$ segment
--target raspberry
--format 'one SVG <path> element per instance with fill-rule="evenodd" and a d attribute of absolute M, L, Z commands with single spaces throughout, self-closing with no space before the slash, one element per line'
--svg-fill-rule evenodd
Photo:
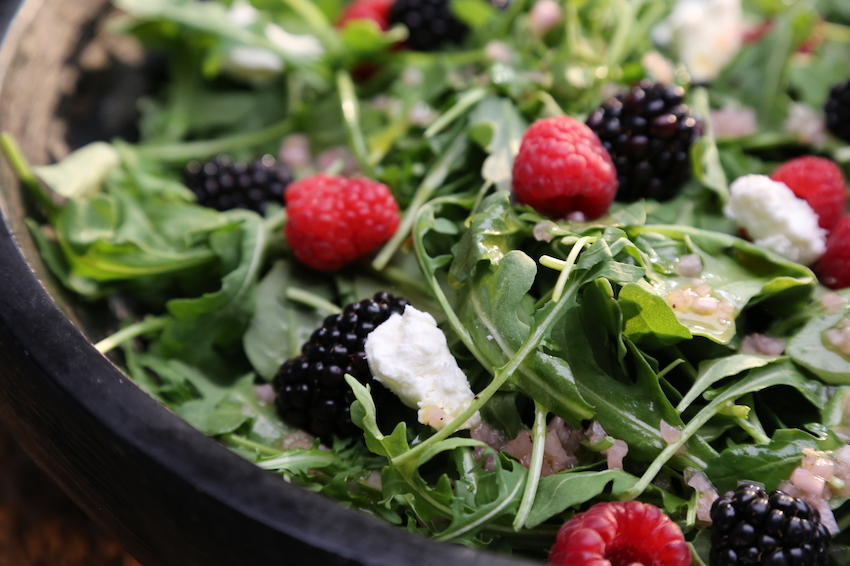
<path fill-rule="evenodd" d="M 341 314 L 328 316 L 321 327 L 314 331 L 311 337 L 302 347 L 302 354 L 285 362 L 274 377 L 273 387 L 277 394 L 275 401 L 277 411 L 285 421 L 327 441 L 334 435 L 345 439 L 359 434 L 359 430 L 350 419 L 350 405 L 355 399 L 353 392 L 344 379 L 345 374 L 349 374 L 362 383 L 370 385 L 373 398 L 383 414 L 397 415 L 405 409 L 397 397 L 372 378 L 363 346 L 369 333 L 395 313 L 402 314 L 408 300 L 381 291 L 369 299 L 347 305 Z"/>
<path fill-rule="evenodd" d="M 587 218 L 596 218 L 607 213 L 617 191 L 616 171 L 610 157 L 596 136 L 587 126 L 568 116 L 538 120 L 528 130 L 523 138 L 520 149 L 513 166 L 513 189 L 519 201 L 530 205 L 539 212 L 554 218 L 562 218 L 571 213 L 580 212 Z"/>
<path fill-rule="evenodd" d="M 820 257 L 815 269 L 822 284 L 833 289 L 840 289 L 850 287 L 850 216 L 844 216 L 835 225 L 827 240 L 825 253 Z"/>
<path fill-rule="evenodd" d="M 284 165 L 276 162 L 272 156 L 268 155 L 249 163 L 238 161 L 234 162 L 230 157 L 222 155 L 203 163 L 196 161 L 190 162 L 183 171 L 184 183 L 194 194 L 199 204 L 221 211 L 237 208 L 247 208 L 263 214 L 268 202 L 277 202 L 282 204 L 284 189 L 293 179 L 291 171 Z"/>
<path fill-rule="evenodd" d="M 850 80 L 832 86 L 830 91 L 830 95 L 824 107 L 826 127 L 837 137 L 850 143 Z"/>
<path fill-rule="evenodd" d="M 468 33 L 468 28 L 455 17 L 450 8 L 450 0 L 395 0 L 393 4 L 389 19 L 391 24 L 403 24 L 408 28 L 409 34 L 406 44 L 411 49 L 417 51 L 435 51 L 446 42 L 461 43 Z"/>
<path fill-rule="evenodd" d="M 635 501 L 596 504 L 587 511 L 579 514 L 560 528 L 555 545 L 550 552 L 549 562 L 556 565 L 569 566 L 690 566 L 691 554 L 680 528 L 656 506 Z"/>
<path fill-rule="evenodd" d="M 711 509 L 712 529 L 710 560 L 711 566 L 740 566 L 757 564 L 765 566 L 824 566 L 827 558 L 826 550 L 832 537 L 820 521 L 819 513 L 804 501 L 777 490 L 768 495 L 761 486 L 743 481 L 734 492 L 728 492 L 714 502 Z"/>
<path fill-rule="evenodd" d="M 393 0 L 355 0 L 346 6 L 336 23 L 336 28 L 343 28 L 348 21 L 360 19 L 373 20 L 383 32 L 390 29 L 389 15 L 393 4 Z"/>
<path fill-rule="evenodd" d="M 285 232 L 288 243 L 297 259 L 314 269 L 326 272 L 335 271 L 372 251 L 390 238 L 400 223 L 398 206 L 387 186 L 367 178 L 351 178 L 319 174 L 288 185 L 285 194 L 288 216 Z"/>
<path fill-rule="evenodd" d="M 788 186 L 798 198 L 806 200 L 819 217 L 819 226 L 830 231 L 845 211 L 847 204 L 847 187 L 843 171 L 833 162 L 824 158 L 813 156 L 805 156 L 785 162 L 771 175 L 771 179 L 781 182 Z"/>
<path fill-rule="evenodd" d="M 588 118 L 587 124 L 600 138 L 616 167 L 619 184 L 616 200 L 630 202 L 644 197 L 661 201 L 672 198 L 691 176 L 690 147 L 702 134 L 702 126 L 692 115 L 690 109 L 682 103 L 685 93 L 681 87 L 655 83 L 645 80 L 633 86 L 630 90 L 605 103 Z"/>

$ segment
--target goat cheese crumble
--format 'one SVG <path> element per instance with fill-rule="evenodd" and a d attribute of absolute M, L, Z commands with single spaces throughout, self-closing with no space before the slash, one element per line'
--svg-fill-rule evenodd
<path fill-rule="evenodd" d="M 474 395 L 465 376 L 448 347 L 446 338 L 431 315 L 408 305 L 402 315 L 394 314 L 369 334 L 365 344 L 365 351 L 370 369 L 375 379 L 393 392 L 408 406 L 418 409 L 418 421 L 439 430 L 467 409 L 474 399 Z M 460 428 L 472 428 L 481 423 L 480 415 L 476 413 Z"/>
<path fill-rule="evenodd" d="M 669 18 L 655 30 L 655 39 L 661 43 L 673 43 L 694 82 L 700 83 L 714 80 L 741 49 L 743 24 L 743 14 L 741 0 L 678 0 Z"/>
<path fill-rule="evenodd" d="M 805 200 L 797 198 L 791 190 L 783 183 L 775 181 L 764 175 L 746 175 L 736 180 L 730 187 L 730 197 L 724 209 L 724 214 L 737 222 L 738 226 L 743 227 L 755 244 L 770 249 L 791 260 L 806 265 L 814 263 L 825 251 L 827 232 L 818 226 L 818 216 Z"/>

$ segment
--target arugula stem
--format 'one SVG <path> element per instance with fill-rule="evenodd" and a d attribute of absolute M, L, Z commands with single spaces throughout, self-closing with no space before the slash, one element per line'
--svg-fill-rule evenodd
<path fill-rule="evenodd" d="M 609 45 L 606 62 L 609 69 L 618 66 L 623 58 L 630 29 L 635 19 L 635 15 L 642 5 L 643 0 L 639 0 L 635 2 L 636 6 L 632 6 L 632 2 L 628 0 L 616 0 L 617 10 L 619 17 L 613 36 Z"/>
<path fill-rule="evenodd" d="M 226 444 L 234 445 L 239 447 L 257 450 L 261 454 L 267 456 L 280 456 L 285 453 L 262 444 L 253 441 L 233 433 L 226 433 L 220 437 L 221 441 Z"/>
<path fill-rule="evenodd" d="M 419 210 L 430 198 L 434 191 L 440 187 L 448 175 L 449 169 L 452 164 L 462 153 L 466 148 L 466 136 L 458 134 L 436 161 L 433 167 L 416 190 L 412 201 L 406 211 L 396 232 L 380 251 L 372 263 L 372 267 L 377 270 L 381 270 L 385 267 L 401 244 L 409 236 Z"/>
<path fill-rule="evenodd" d="M 430 138 L 441 132 L 463 114 L 476 104 L 485 98 L 488 92 L 485 88 L 477 88 L 464 92 L 458 99 L 454 105 L 445 112 L 426 129 L 423 135 L 426 138 Z"/>
<path fill-rule="evenodd" d="M 432 294 L 438 301 L 450 325 L 455 332 L 470 352 L 483 367 L 487 367 L 487 361 L 472 339 L 464 325 L 461 323 L 457 315 L 434 275 L 426 272 L 428 270 L 423 270 L 427 273 L 426 279 Z M 428 256 L 424 248 L 423 238 L 418 237 L 414 239 L 414 246 L 420 265 L 423 266 L 423 258 Z M 436 199 L 422 208 L 417 218 L 422 215 L 431 208 L 435 207 L 441 203 L 441 199 Z"/>
<path fill-rule="evenodd" d="M 678 438 L 666 446 L 650 465 L 633 488 L 624 493 L 624 499 L 633 499 L 642 493 L 649 485 L 662 468 L 699 430 L 705 424 L 718 413 L 720 408 L 726 403 L 733 400 L 734 396 L 729 395 L 727 390 L 713 400 L 704 408 L 687 424 Z"/>
<path fill-rule="evenodd" d="M 340 307 L 323 298 L 308 291 L 292 286 L 288 286 L 285 291 L 285 295 L 287 299 L 294 301 L 313 308 L 329 315 L 343 312 Z"/>
<path fill-rule="evenodd" d="M 136 147 L 139 157 L 169 162 L 179 162 L 205 158 L 215 154 L 228 152 L 233 150 L 258 146 L 283 137 L 295 129 L 294 122 L 290 117 L 260 130 L 213 139 L 165 145 L 143 144 Z"/>
<path fill-rule="evenodd" d="M 124 328 L 95 344 L 95 349 L 103 355 L 120 345 L 139 336 L 158 331 L 163 329 L 172 318 L 168 316 L 162 316 L 160 317 L 149 317 L 139 322 L 130 325 Z"/>
<path fill-rule="evenodd" d="M 283 3 L 287 5 L 310 25 L 314 34 L 321 39 L 326 48 L 333 51 L 338 51 L 341 47 L 339 36 L 336 31 L 322 11 L 317 7 L 316 3 L 308 0 L 282 0 Z"/>
<path fill-rule="evenodd" d="M 59 211 L 60 207 L 52 200 L 34 174 L 30 165 L 17 142 L 9 132 L 2 132 L 0 135 L 0 147 L 5 155 L 7 160 L 21 183 L 25 186 L 47 212 L 50 217 Z"/>
<path fill-rule="evenodd" d="M 339 70 L 336 79 L 344 122 L 349 143 L 360 167 L 367 176 L 374 178 L 375 174 L 369 158 L 369 152 L 360 124 L 360 114 L 359 103 L 352 78 L 346 70 Z"/>
<path fill-rule="evenodd" d="M 562 271 L 558 277 L 558 281 L 555 282 L 555 288 L 552 292 L 552 300 L 556 302 L 560 301 L 564 291 L 564 286 L 566 285 L 576 261 L 576 260 L 586 244 L 593 242 L 599 239 L 597 236 L 583 236 L 575 243 L 561 266 L 554 268 Z M 553 267 L 553 265 L 549 265 L 546 267 Z M 543 256 L 548 258 L 550 256 Z"/>
<path fill-rule="evenodd" d="M 471 417 L 497 392 L 522 364 L 528 356 L 537 349 L 552 324 L 562 316 L 571 302 L 566 298 L 573 298 L 582 284 L 581 278 L 575 278 L 560 299 L 555 302 L 555 306 L 528 336 L 521 346 L 505 365 L 495 371 L 493 379 L 489 385 L 477 395 L 469 407 L 434 435 L 410 450 L 392 459 L 392 465 L 398 466 L 414 458 L 418 458 L 431 446 L 451 435 Z M 472 342 L 468 334 L 463 332 L 457 332 L 467 346 L 466 340 Z"/>
<path fill-rule="evenodd" d="M 513 523 L 513 527 L 517 532 L 523 527 L 532 509 L 540 479 L 547 435 L 546 418 L 550 411 L 535 399 L 535 417 L 532 430 L 532 452 L 528 470 L 527 478 L 520 505 Z"/>

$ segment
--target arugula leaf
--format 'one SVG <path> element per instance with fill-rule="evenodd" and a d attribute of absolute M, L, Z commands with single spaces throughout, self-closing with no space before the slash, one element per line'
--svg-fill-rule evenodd
<path fill-rule="evenodd" d="M 564 472 L 541 478 L 535 503 L 526 522 L 526 528 L 533 528 L 552 517 L 572 507 L 576 507 L 607 492 L 610 485 L 610 496 L 616 499 L 618 495 L 626 492 L 637 483 L 638 478 L 621 470 L 605 470 L 603 471 L 588 471 Z"/>
<path fill-rule="evenodd" d="M 56 193 L 67 198 L 71 198 L 95 194 L 100 189 L 103 182 L 120 163 L 119 154 L 112 145 L 105 142 L 94 142 L 71 153 L 60 162 L 52 165 L 34 167 L 33 172 Z"/>
<path fill-rule="evenodd" d="M 326 298 L 331 298 L 331 290 L 327 281 L 317 281 L 299 274 L 288 261 L 276 261 L 266 276 L 256 286 L 256 306 L 248 326 L 242 338 L 245 353 L 257 373 L 269 382 L 284 362 L 299 353 L 302 344 L 306 343 L 314 330 L 319 327 L 326 313 L 297 304 L 285 297 L 286 287 L 292 285 L 303 288 L 309 288 L 314 292 L 321 292 Z"/>
<path fill-rule="evenodd" d="M 211 244 L 224 265 L 231 264 L 231 270 L 222 279 L 221 290 L 191 299 L 174 299 L 168 302 L 167 307 L 173 318 L 163 331 L 155 347 L 166 357 L 175 357 L 214 372 L 227 371 L 229 364 L 223 364 L 222 356 L 217 349 L 238 343 L 255 309 L 256 285 L 265 252 L 266 229 L 260 217 L 250 211 L 234 210 L 224 214 L 235 222 L 218 230 L 211 237 Z"/>
<path fill-rule="evenodd" d="M 661 348 L 692 337 L 691 332 L 679 322 L 674 312 L 663 298 L 646 290 L 640 284 L 632 283 L 622 287 L 616 300 L 622 309 L 624 323 L 624 334 L 636 342 L 650 348 Z"/>
<path fill-rule="evenodd" d="M 836 350 L 828 346 L 828 341 L 825 335 L 829 330 L 836 328 L 850 316 L 850 307 L 845 306 L 841 311 L 814 318 L 803 327 L 791 340 L 788 345 L 787 352 L 793 360 L 813 373 L 824 382 L 835 385 L 850 385 L 850 359 Z"/>
<path fill-rule="evenodd" d="M 482 178 L 503 190 L 509 190 L 514 159 L 517 155 L 522 138 L 527 128 L 527 124 L 512 102 L 508 99 L 492 96 L 481 101 L 470 114 L 468 130 L 470 137 L 489 153 L 482 166 Z"/>
<path fill-rule="evenodd" d="M 800 430 L 783 429 L 776 431 L 770 443 L 758 445 L 744 445 L 728 448 L 707 465 L 705 472 L 720 493 L 734 489 L 740 480 L 750 480 L 763 483 L 768 492 L 777 489 L 780 483 L 789 479 L 791 474 L 802 462 L 802 449 L 807 448 L 818 450 L 831 450 L 839 448 L 842 444 L 833 436 L 819 438 Z"/>

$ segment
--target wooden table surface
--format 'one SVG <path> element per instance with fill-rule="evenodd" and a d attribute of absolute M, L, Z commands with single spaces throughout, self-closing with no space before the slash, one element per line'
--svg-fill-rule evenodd
<path fill-rule="evenodd" d="M 26 455 L 0 424 L 0 566 L 140 566 L 138 562 L 125 552 L 119 543 L 107 535 L 71 502 L 57 486 Z"/>

